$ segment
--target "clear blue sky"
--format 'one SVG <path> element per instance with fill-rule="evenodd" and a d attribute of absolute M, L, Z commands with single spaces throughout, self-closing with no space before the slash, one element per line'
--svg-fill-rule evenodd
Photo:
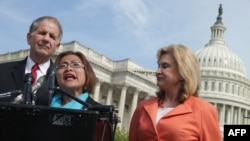
<path fill-rule="evenodd" d="M 0 0 L 0 33 L 1 47 L 0 54 L 29 48 L 26 42 L 26 36 L 29 26 L 33 20 L 41 16 L 48 15 L 55 16 L 60 20 L 64 30 L 64 34 L 62 39 L 62 43 L 70 42 L 74 40 L 114 60 L 120 60 L 128 58 L 141 65 L 150 69 L 156 69 L 156 51 L 161 47 L 174 43 L 182 43 L 197 51 L 205 46 L 209 42 L 211 35 L 210 27 L 215 23 L 220 2 L 223 7 L 223 11 L 222 20 L 227 29 L 224 38 L 227 46 L 241 58 L 245 65 L 249 77 L 250 75 L 250 63 L 249 59 L 250 47 L 250 15 L 250 0 L 244 0 L 237 1 L 233 0 L 208 0 L 204 1 L 200 0 Z"/>

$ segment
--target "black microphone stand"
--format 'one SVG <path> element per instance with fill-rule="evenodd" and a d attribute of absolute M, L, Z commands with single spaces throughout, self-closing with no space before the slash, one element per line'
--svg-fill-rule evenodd
<path fill-rule="evenodd" d="M 23 90 L 24 94 L 24 104 L 29 104 L 31 103 L 32 89 L 32 83 L 34 79 L 31 73 L 27 73 L 26 75 L 25 73 L 24 80 L 24 92 Z"/>
<path fill-rule="evenodd" d="M 59 92 L 73 99 L 79 103 L 85 106 L 85 109 L 89 107 L 92 107 L 92 105 L 86 102 L 85 102 L 78 98 L 67 92 L 63 89 L 59 87 L 55 87 L 54 90 L 57 92 Z"/>
<path fill-rule="evenodd" d="M 48 71 L 49 71 L 48 80 L 48 87 L 49 101 L 49 105 L 50 105 L 52 97 L 53 93 L 54 95 L 55 85 L 55 77 L 56 69 L 54 67 L 50 67 Z"/>

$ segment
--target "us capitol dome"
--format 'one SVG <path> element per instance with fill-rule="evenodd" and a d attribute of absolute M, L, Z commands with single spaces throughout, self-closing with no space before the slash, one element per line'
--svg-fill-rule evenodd
<path fill-rule="evenodd" d="M 211 28 L 211 37 L 210 42 L 205 45 L 205 47 L 197 51 L 196 54 L 200 62 L 201 76 L 200 96 L 217 107 L 219 114 L 219 121 L 222 134 L 223 134 L 223 126 L 226 124 L 250 124 L 250 83 L 247 77 L 246 70 L 243 61 L 233 52 L 229 48 L 225 43 L 224 39 L 224 35 L 226 28 L 222 22 L 222 4 L 219 8 L 219 13 L 216 21 Z"/>

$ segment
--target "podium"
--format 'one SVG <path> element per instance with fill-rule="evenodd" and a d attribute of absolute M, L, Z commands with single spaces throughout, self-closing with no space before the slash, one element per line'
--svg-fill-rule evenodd
<path fill-rule="evenodd" d="M 98 111 L 78 110 L 57 108 L 35 105 L 37 106 L 20 104 L 4 103 L 0 103 L 0 141 L 53 141 L 93 141 L 96 125 L 98 119 L 99 113 Z"/>

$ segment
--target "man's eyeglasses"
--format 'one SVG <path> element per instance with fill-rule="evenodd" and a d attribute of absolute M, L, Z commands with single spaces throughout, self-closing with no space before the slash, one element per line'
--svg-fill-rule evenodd
<path fill-rule="evenodd" d="M 80 62 L 72 62 L 68 63 L 64 62 L 65 63 L 61 63 L 56 66 L 56 69 L 66 69 L 70 64 L 70 67 L 75 68 L 82 68 L 85 66 Z"/>

